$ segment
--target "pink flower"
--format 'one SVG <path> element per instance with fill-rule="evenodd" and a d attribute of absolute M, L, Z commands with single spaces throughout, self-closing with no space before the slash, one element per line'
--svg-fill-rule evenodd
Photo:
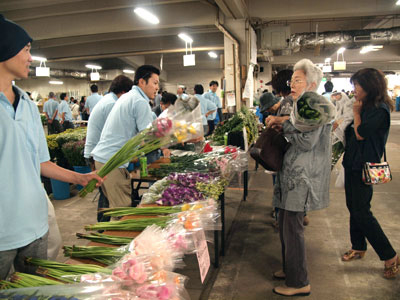
<path fill-rule="evenodd" d="M 157 294 L 158 299 L 161 300 L 168 300 L 170 298 L 171 294 L 171 292 L 168 287 L 164 286 L 162 286 L 159 288 L 159 292 Z"/>

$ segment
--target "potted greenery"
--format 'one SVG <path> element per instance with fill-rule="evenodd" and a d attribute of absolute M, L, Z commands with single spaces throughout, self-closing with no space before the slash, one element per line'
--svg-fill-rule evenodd
<path fill-rule="evenodd" d="M 64 156 L 68 162 L 68 164 L 72 166 L 75 171 L 81 173 L 90 173 L 91 171 L 90 167 L 87 164 L 83 155 L 84 151 L 85 144 L 85 140 L 83 139 L 84 140 L 72 141 L 68 142 L 62 145 L 62 151 L 64 155 Z M 77 188 L 78 190 L 82 189 L 82 185 L 78 185 Z"/>

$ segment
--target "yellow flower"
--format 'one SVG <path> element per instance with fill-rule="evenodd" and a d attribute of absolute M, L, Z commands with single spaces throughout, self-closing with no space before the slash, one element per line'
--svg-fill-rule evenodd
<path fill-rule="evenodd" d="M 189 133 L 192 134 L 196 134 L 197 133 L 195 128 L 192 126 L 194 125 L 190 125 L 188 129 Z"/>
<path fill-rule="evenodd" d="M 190 209 L 190 205 L 187 203 L 185 204 L 181 207 L 182 212 L 183 211 L 186 211 Z"/>

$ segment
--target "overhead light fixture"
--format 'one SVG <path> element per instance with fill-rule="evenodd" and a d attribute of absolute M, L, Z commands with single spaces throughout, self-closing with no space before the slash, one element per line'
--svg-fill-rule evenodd
<path fill-rule="evenodd" d="M 193 39 L 191 37 L 184 33 L 180 33 L 179 35 L 178 33 L 178 37 L 179 37 L 187 43 L 192 43 L 193 41 Z"/>
<path fill-rule="evenodd" d="M 337 52 L 339 54 L 343 54 L 346 49 L 347 48 L 342 47 L 338 49 Z"/>
<path fill-rule="evenodd" d="M 39 67 L 36 67 L 36 76 L 39 77 L 50 77 L 50 68 L 46 67 L 45 61 L 46 63 L 47 59 L 44 57 L 36 56 L 32 56 L 32 60 L 39 61 L 40 63 Z"/>
<path fill-rule="evenodd" d="M 152 24 L 159 24 L 159 20 L 157 16 L 147 10 L 143 8 L 135 8 L 134 10 L 135 14 L 139 16 L 141 18 Z"/>
<path fill-rule="evenodd" d="M 217 58 L 218 56 L 216 53 L 211 51 L 212 52 L 208 52 L 208 55 L 212 58 Z"/>
<path fill-rule="evenodd" d="M 46 62 L 47 60 L 47 58 L 38 56 L 32 56 L 32 60 L 43 62 Z"/>
<path fill-rule="evenodd" d="M 383 45 L 370 45 L 366 46 L 363 46 L 360 51 L 360 54 L 364 54 L 372 51 L 378 51 L 382 49 L 383 47 Z"/>
<path fill-rule="evenodd" d="M 396 5 L 400 5 L 400 0 L 398 0 L 396 3 Z"/>
<path fill-rule="evenodd" d="M 136 72 L 134 70 L 126 69 L 124 69 L 123 72 L 129 74 L 133 74 Z"/>
<path fill-rule="evenodd" d="M 325 63 L 330 63 L 331 62 L 331 58 L 329 57 L 327 58 L 325 58 Z"/>
<path fill-rule="evenodd" d="M 96 70 L 102 69 L 102 67 L 97 65 L 96 65 L 87 64 L 86 66 L 85 64 L 85 67 L 93 70 L 93 69 Z"/>
<path fill-rule="evenodd" d="M 64 84 L 63 83 L 63 81 L 53 80 L 49 81 L 49 84 L 60 85 Z"/>
<path fill-rule="evenodd" d="M 357 62 L 347 62 L 348 65 L 354 65 L 363 64 L 363 62 L 359 62 L 355 61 Z"/>

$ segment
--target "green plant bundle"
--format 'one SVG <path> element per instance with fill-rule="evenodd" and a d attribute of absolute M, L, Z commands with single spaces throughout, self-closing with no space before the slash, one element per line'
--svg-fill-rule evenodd
<path fill-rule="evenodd" d="M 159 206 L 161 207 L 128 207 L 112 208 L 108 208 L 101 210 L 103 211 L 105 216 L 122 217 L 122 216 L 133 215 L 151 216 L 166 215 L 180 212 L 182 208 L 178 207 L 165 207 Z"/>
<path fill-rule="evenodd" d="M 72 141 L 65 143 L 62 147 L 62 151 L 70 166 L 85 166 L 86 164 L 85 158 L 84 158 L 83 154 L 85 146 L 85 140 L 79 140 L 77 141 Z"/>
<path fill-rule="evenodd" d="M 64 283 L 57 281 L 40 276 L 29 274 L 17 272 L 13 274 L 12 273 L 10 280 L 11 281 L 0 281 L 0 289 L 20 288 L 31 287 L 47 285 L 60 285 Z"/>
<path fill-rule="evenodd" d="M 156 217 L 152 218 L 130 219 L 120 221 L 102 222 L 96 224 L 90 225 L 85 226 L 85 230 L 110 230 L 133 231 L 143 231 L 145 228 L 154 224 L 164 228 L 166 224 L 171 218 L 169 217 Z"/>
<path fill-rule="evenodd" d="M 257 138 L 258 134 L 258 130 L 257 125 L 258 123 L 256 115 L 245 107 L 242 107 L 240 111 L 235 114 L 222 125 L 217 126 L 211 138 L 213 142 L 219 145 L 224 145 L 224 137 L 225 133 L 237 132 L 241 132 L 246 127 L 247 136 L 249 145 L 253 143 Z"/>
<path fill-rule="evenodd" d="M 133 239 L 133 237 L 124 237 L 118 236 L 108 235 L 101 233 L 90 233 L 88 234 L 76 233 L 77 238 L 86 239 L 95 242 L 112 245 L 126 245 L 130 243 Z"/>
<path fill-rule="evenodd" d="M 64 255 L 68 257 L 75 258 L 80 258 L 91 259 L 101 263 L 105 265 L 110 265 L 116 262 L 125 255 L 128 251 L 121 248 L 116 248 L 93 246 L 64 246 Z"/>
<path fill-rule="evenodd" d="M 196 185 L 197 190 L 199 191 L 206 196 L 212 198 L 216 200 L 220 198 L 218 197 L 225 191 L 225 187 L 228 185 L 228 181 L 225 179 L 221 179 L 219 180 L 215 180 L 209 183 L 201 182 L 197 182 Z"/>

